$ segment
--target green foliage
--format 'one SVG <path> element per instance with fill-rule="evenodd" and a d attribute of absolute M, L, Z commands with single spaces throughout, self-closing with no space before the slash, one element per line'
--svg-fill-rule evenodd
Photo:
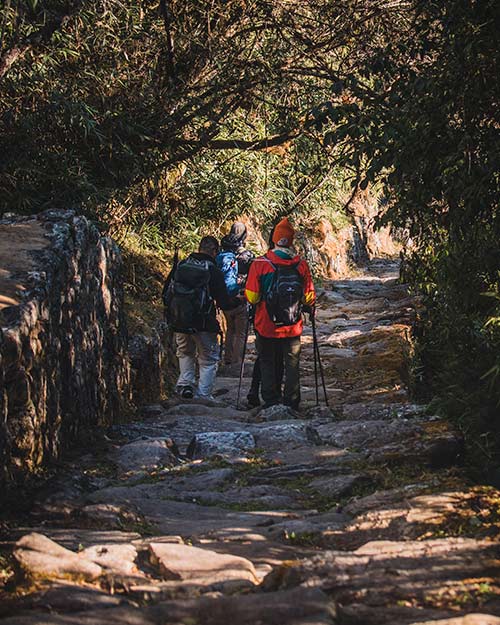
<path fill-rule="evenodd" d="M 408 20 L 403 20 L 397 37 L 373 48 L 363 70 L 335 84 L 337 95 L 314 114 L 313 121 L 325 130 L 324 142 L 343 147 L 343 160 L 356 171 L 354 184 L 363 187 L 378 180 L 383 183 L 387 204 L 379 219 L 405 229 L 415 244 L 409 263 L 409 273 L 416 288 L 424 294 L 426 311 L 418 328 L 418 363 L 425 392 L 440 410 L 457 419 L 484 460 L 491 460 L 500 440 L 499 406 L 500 402 L 500 335 L 498 331 L 498 300 L 500 269 L 498 198 L 500 194 L 499 87 L 500 53 L 497 34 L 500 6 L 492 0 L 473 2 L 458 0 L 444 3 L 415 0 L 408 4 Z"/>
<path fill-rule="evenodd" d="M 120 241 L 135 239 L 140 247 L 162 256 L 176 246 L 189 252 L 205 231 L 218 235 L 225 222 L 245 212 L 264 225 L 290 211 L 302 216 L 326 212 L 335 220 L 345 173 L 334 167 L 322 143 L 304 131 L 304 120 L 312 103 L 328 97 L 331 73 L 317 68 L 314 60 L 334 66 L 346 61 L 352 29 L 358 24 L 368 24 L 375 13 L 384 22 L 386 13 L 353 4 L 341 9 L 324 0 L 306 7 L 294 7 L 288 2 L 221 0 L 210 3 L 167 1 L 171 20 L 166 24 L 159 3 L 113 0 L 81 1 L 68 5 L 64 0 L 10 0 L 2 17 L 0 46 L 0 210 L 32 213 L 48 208 L 75 208 L 91 216 Z M 266 138 L 282 134 L 282 139 L 268 147 Z M 329 27 L 327 17 L 338 24 L 334 32 Z M 168 47 L 168 37 L 175 43 L 173 52 Z"/>
<path fill-rule="evenodd" d="M 500 60 L 498 41 L 499 4 L 494 0 L 411 0 L 397 4 L 383 0 L 352 0 L 291 3 L 287 0 L 215 0 L 209 3 L 186 1 L 78 0 L 8 0 L 0 20 L 0 211 L 36 212 L 50 207 L 73 208 L 92 216 L 129 249 L 135 276 L 134 254 L 145 252 L 164 258 L 177 246 L 183 254 L 193 249 L 203 233 L 221 234 L 229 221 L 245 212 L 264 230 L 277 218 L 289 214 L 299 223 L 311 224 L 325 216 L 341 228 L 346 197 L 370 186 L 384 194 L 379 221 L 406 231 L 413 242 L 413 255 L 408 260 L 408 275 L 425 297 L 426 313 L 419 326 L 416 366 L 427 394 L 438 397 L 440 408 L 455 416 L 488 456 L 499 438 L 500 372 L 499 300 L 500 286 L 499 140 Z M 133 288 L 143 289 L 145 276 L 140 276 Z"/>

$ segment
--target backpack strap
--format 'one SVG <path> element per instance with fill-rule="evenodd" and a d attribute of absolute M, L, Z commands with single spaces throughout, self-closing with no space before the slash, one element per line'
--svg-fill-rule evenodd
<path fill-rule="evenodd" d="M 297 262 L 291 265 L 283 265 L 281 266 L 291 268 L 296 270 L 301 262 L 301 259 L 300 258 Z M 263 258 L 272 266 L 275 271 L 279 268 L 269 259 L 265 256 Z"/>

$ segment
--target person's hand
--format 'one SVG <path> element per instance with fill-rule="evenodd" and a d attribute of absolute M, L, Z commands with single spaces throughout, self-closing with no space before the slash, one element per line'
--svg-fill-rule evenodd
<path fill-rule="evenodd" d="M 313 305 L 304 305 L 303 308 L 303 312 L 307 314 L 309 314 L 309 319 L 312 320 L 315 316 L 315 306 Z"/>

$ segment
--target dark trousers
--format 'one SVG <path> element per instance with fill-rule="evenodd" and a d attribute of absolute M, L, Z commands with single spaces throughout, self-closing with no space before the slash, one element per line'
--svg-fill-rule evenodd
<path fill-rule="evenodd" d="M 274 405 L 282 402 L 294 408 L 298 407 L 300 400 L 300 380 L 299 369 L 301 345 L 301 337 L 283 338 L 278 339 L 272 338 L 265 338 L 256 333 L 256 343 L 261 375 L 262 397 L 266 405 Z M 279 375 L 280 368 L 284 375 L 283 397 L 281 393 L 281 379 Z"/>
<path fill-rule="evenodd" d="M 251 385 L 247 397 L 249 401 L 259 401 L 262 377 L 259 356 L 257 356 L 254 365 L 252 374 Z M 283 367 L 283 355 L 277 354 L 275 375 L 276 391 L 281 398 L 281 387 L 282 385 L 284 372 Z M 277 350 L 281 350 L 281 345 L 277 345 Z"/>

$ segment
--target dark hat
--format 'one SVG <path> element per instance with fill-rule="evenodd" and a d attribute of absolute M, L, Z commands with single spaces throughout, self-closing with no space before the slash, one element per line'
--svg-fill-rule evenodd
<path fill-rule="evenodd" d="M 247 229 L 245 224 L 241 222 L 235 222 L 232 226 L 229 234 L 235 236 L 233 237 L 241 241 L 244 241 L 247 235 Z"/>
<path fill-rule="evenodd" d="M 222 238 L 221 243 L 221 247 L 223 250 L 236 252 L 241 245 L 241 240 L 234 235 L 235 234 L 230 233 Z"/>

